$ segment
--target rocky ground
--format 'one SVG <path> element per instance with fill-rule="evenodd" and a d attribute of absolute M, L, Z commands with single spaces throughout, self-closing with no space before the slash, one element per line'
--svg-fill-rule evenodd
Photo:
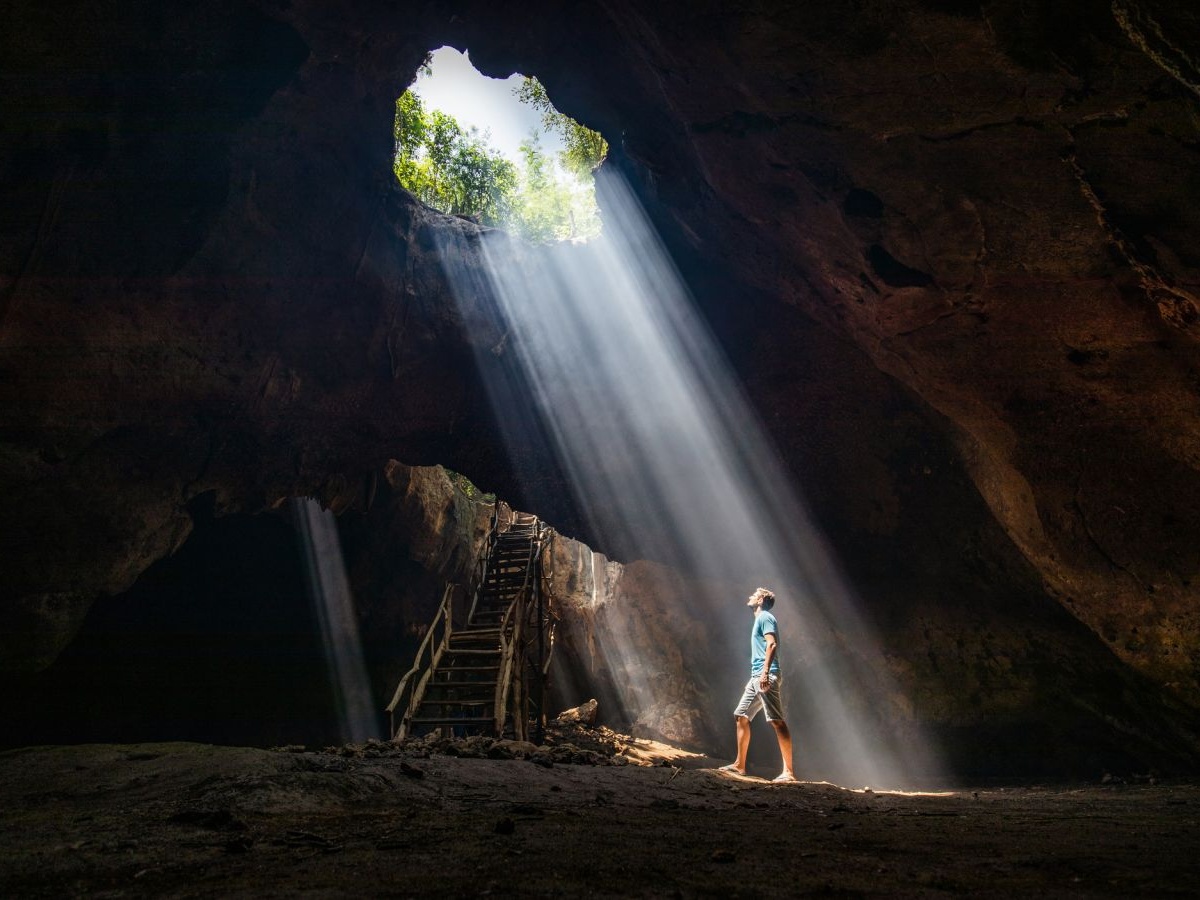
<path fill-rule="evenodd" d="M 1200 785 L 1194 782 L 992 786 L 920 793 L 850 790 L 828 784 L 774 785 L 762 779 L 727 777 L 714 770 L 718 762 L 601 730 L 556 733 L 541 750 L 512 743 L 431 741 L 310 750 L 289 747 L 270 750 L 191 744 L 88 745 L 21 749 L 0 756 L 0 896 L 56 896 L 550 896 L 739 896 L 804 895 L 936 896 L 957 893 L 985 896 L 1193 896 L 1200 883 L 1196 828 L 1200 813 Z"/>

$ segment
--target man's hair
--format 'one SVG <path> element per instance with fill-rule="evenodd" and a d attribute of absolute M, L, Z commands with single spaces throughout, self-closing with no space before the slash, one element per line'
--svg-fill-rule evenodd
<path fill-rule="evenodd" d="M 775 596 L 773 592 L 763 587 L 758 587 L 752 596 L 761 600 L 761 605 L 763 610 L 769 610 L 773 607 L 775 600 Z"/>

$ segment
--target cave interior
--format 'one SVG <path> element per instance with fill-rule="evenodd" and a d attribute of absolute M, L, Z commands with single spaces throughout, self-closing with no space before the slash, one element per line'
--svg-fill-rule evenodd
<path fill-rule="evenodd" d="M 0 530 L 0 677 L 4 682 L 4 746 L 191 741 L 254 747 L 337 744 L 337 719 L 288 499 L 313 496 L 336 513 L 377 706 L 407 665 L 444 584 L 470 569 L 470 499 L 440 465 L 626 568 L 611 615 L 643 622 L 678 704 L 660 715 L 623 708 L 612 671 L 587 658 L 586 614 L 567 615 L 552 699 L 563 707 L 599 696 L 604 724 L 722 753 L 729 679 L 698 674 L 706 661 L 733 659 L 722 630 L 682 630 L 646 608 L 685 610 L 703 574 L 674 571 L 594 532 L 544 434 L 506 440 L 474 362 L 502 339 L 483 304 L 456 302 L 437 251 L 444 234 L 466 235 L 459 266 L 478 269 L 480 225 L 430 210 L 396 184 L 391 167 L 394 102 L 437 46 L 464 48 L 485 75 L 536 74 L 560 109 L 606 136 L 610 167 L 631 185 L 877 638 L 896 693 L 880 700 L 884 722 L 929 736 L 946 778 L 1183 777 L 1200 768 L 1200 203 L 1200 15 L 1185 1 L 860 0 L 843 4 L 357 2 L 122 2 L 17 5 L 0 40 L 0 473 L 7 497 Z"/>

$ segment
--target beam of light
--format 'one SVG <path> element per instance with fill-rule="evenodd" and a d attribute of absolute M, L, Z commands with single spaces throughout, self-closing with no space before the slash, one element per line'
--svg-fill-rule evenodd
<path fill-rule="evenodd" d="M 367 674 L 353 601 L 345 569 L 334 514 L 310 498 L 293 498 L 292 509 L 303 547 L 310 599 L 316 611 L 321 630 L 328 675 L 338 718 L 339 735 L 343 741 L 360 743 L 380 736 L 378 720 Z"/>
<path fill-rule="evenodd" d="M 843 783 L 897 786 L 934 769 L 934 759 L 912 722 L 856 601 L 714 339 L 696 313 L 686 288 L 638 202 L 619 174 L 604 168 L 596 177 L 604 224 L 603 237 L 588 244 L 528 248 L 496 231 L 474 237 L 461 227 L 440 232 L 443 267 L 465 313 L 491 303 L 505 340 L 476 357 L 501 421 L 514 447 L 538 432 L 546 436 L 599 546 L 621 559 L 656 559 L 697 580 L 678 616 L 680 645 L 694 653 L 685 636 L 698 626 L 733 649 L 729 661 L 689 658 L 697 687 L 712 712 L 713 731 L 732 735 L 732 708 L 749 673 L 747 593 L 760 583 L 775 590 L 798 771 Z M 654 692 L 636 658 L 638 612 L 631 609 L 596 636 L 631 713 L 636 716 Z M 468 261 L 482 256 L 482 272 Z M 761 730 L 758 742 L 774 740 Z"/>

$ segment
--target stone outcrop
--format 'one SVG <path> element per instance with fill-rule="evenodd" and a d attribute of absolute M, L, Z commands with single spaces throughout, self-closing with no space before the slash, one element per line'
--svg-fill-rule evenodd
<path fill-rule="evenodd" d="M 602 720 L 618 727 L 629 727 L 632 733 L 692 747 L 712 747 L 715 740 L 703 666 L 696 666 L 710 646 L 704 622 L 688 615 L 687 586 L 680 574 L 653 562 L 639 561 L 627 564 L 611 561 L 581 542 L 555 534 L 546 551 L 547 589 L 560 623 L 554 662 L 555 689 L 566 702 L 576 702 L 591 691 L 597 695 Z"/>
<path fill-rule="evenodd" d="M 7 502 L 0 516 L 0 667 L 12 671 L 49 666 L 95 601 L 120 592 L 186 539 L 198 501 L 225 512 L 266 510 L 290 496 L 313 494 L 339 509 L 369 509 L 387 459 L 445 463 L 586 540 L 560 474 L 536 447 L 501 447 L 471 364 L 474 349 L 501 346 L 487 310 L 453 303 L 433 252 L 436 234 L 457 236 L 471 267 L 478 228 L 422 209 L 390 180 L 392 103 L 429 49 L 451 41 L 491 74 L 536 73 L 562 110 L 603 131 L 671 248 L 867 607 L 921 716 L 967 731 L 1010 710 L 1014 734 L 1033 708 L 1041 722 L 1099 681 L 1079 716 L 1137 742 L 1175 721 L 1174 746 L 1195 748 L 1200 666 L 1200 430 L 1195 189 L 1198 17 L 1184 0 L 970 4 L 939 0 L 767 5 L 434 3 L 394 11 L 356 2 L 157 4 L 135 0 L 92 17 L 65 17 L 35 4 L 17 4 L 2 38 L 0 173 L 0 479 Z M 647 562 L 637 577 L 668 598 L 678 588 Z"/>

